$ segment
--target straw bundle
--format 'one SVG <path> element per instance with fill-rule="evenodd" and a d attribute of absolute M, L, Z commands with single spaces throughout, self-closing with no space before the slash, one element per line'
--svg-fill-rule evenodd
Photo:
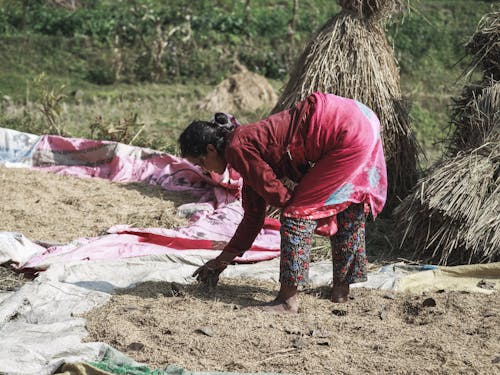
<path fill-rule="evenodd" d="M 268 108 L 275 103 L 277 96 L 272 85 L 268 82 L 266 78 L 256 73 L 248 71 L 246 68 L 242 67 L 240 71 L 223 80 L 217 87 L 206 95 L 198 104 L 199 109 L 211 112 L 218 112 L 222 110 L 232 113 L 236 113 L 240 111 L 255 111 L 264 107 Z"/>
<path fill-rule="evenodd" d="M 337 0 L 338 4 L 346 11 L 349 11 L 355 13 L 357 17 L 368 19 L 373 17 L 378 19 L 387 17 L 395 13 L 402 11 L 404 0 L 393 1 L 395 0 Z"/>
<path fill-rule="evenodd" d="M 466 45 L 466 50 L 474 56 L 473 61 L 473 68 L 478 67 L 482 69 L 486 75 L 493 75 L 494 79 L 500 80 L 500 11 L 496 11 L 485 15 L 479 22 L 477 30 L 470 40 Z"/>
<path fill-rule="evenodd" d="M 454 129 L 448 149 L 448 155 L 453 156 L 461 151 L 470 150 L 478 147 L 485 143 L 488 139 L 494 140 L 499 139 L 500 107 L 500 81 L 496 81 L 491 77 L 478 84 L 472 84 L 465 87 L 460 98 L 454 100 L 452 110 L 451 123 Z"/>
<path fill-rule="evenodd" d="M 468 86 L 461 100 L 456 101 L 454 124 L 458 127 L 449 147 L 452 157 L 437 164 L 426 177 L 420 180 L 412 195 L 408 196 L 394 211 L 399 228 L 398 233 L 404 233 L 400 246 L 412 246 L 416 257 L 427 257 L 443 264 L 455 264 L 500 261 L 500 83 L 490 79 L 491 86 L 484 87 Z"/>
<path fill-rule="evenodd" d="M 438 163 L 426 178 L 420 180 L 412 195 L 408 196 L 396 209 L 394 213 L 399 227 L 397 233 L 403 233 L 401 245 L 412 246 L 416 257 L 426 256 L 442 264 L 488 262 L 500 260 L 500 83 L 498 79 L 500 74 L 499 63 L 498 13 L 483 18 L 476 33 L 467 45 L 468 50 L 475 54 L 476 67 L 483 67 L 483 79 L 480 83 L 467 85 L 459 98 L 455 99 L 452 112 L 451 125 L 455 127 L 448 150 L 448 158 Z"/>
<path fill-rule="evenodd" d="M 403 235 L 401 246 L 405 245 L 413 248 L 415 257 L 432 259 L 440 264 L 455 264 L 489 262 L 500 260 L 500 184 L 499 166 L 500 160 L 500 142 L 491 142 L 469 153 L 461 153 L 451 160 L 446 160 L 437 165 L 429 176 L 420 180 L 417 189 L 395 209 L 395 214 L 398 219 L 399 230 Z"/>
<path fill-rule="evenodd" d="M 297 61 L 290 75 L 290 79 L 272 112 L 277 112 L 291 107 L 296 103 L 315 91 L 329 92 L 337 95 L 355 99 L 372 108 L 378 115 L 381 121 L 385 153 L 388 170 L 389 187 L 388 196 L 388 206 L 395 205 L 398 197 L 403 198 L 417 181 L 417 156 L 418 146 L 410 128 L 409 116 L 401 94 L 398 68 L 391 48 L 386 38 L 384 27 L 381 20 L 390 16 L 392 11 L 401 7 L 402 1 L 363 0 L 339 1 L 345 10 L 329 20 L 311 41 Z"/>

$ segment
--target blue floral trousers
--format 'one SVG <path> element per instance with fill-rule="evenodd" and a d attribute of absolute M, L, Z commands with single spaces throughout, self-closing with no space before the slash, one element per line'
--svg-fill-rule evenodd
<path fill-rule="evenodd" d="M 338 230 L 336 234 L 330 237 L 332 251 L 333 271 L 333 284 L 362 282 L 367 280 L 367 262 L 365 246 L 365 230 L 366 216 L 363 204 L 352 204 L 345 210 L 337 214 L 337 222 Z M 315 220 L 281 217 L 281 247 L 280 270 L 280 283 L 291 286 L 308 285 L 309 261 L 313 235 L 317 224 Z"/>

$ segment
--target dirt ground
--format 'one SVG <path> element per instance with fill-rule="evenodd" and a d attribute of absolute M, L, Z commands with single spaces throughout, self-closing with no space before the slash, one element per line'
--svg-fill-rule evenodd
<path fill-rule="evenodd" d="M 350 303 L 343 305 L 332 304 L 327 298 L 327 288 L 305 290 L 300 294 L 301 312 L 294 316 L 271 315 L 247 307 L 271 300 L 279 285 L 251 280 L 222 279 L 215 293 L 203 292 L 194 285 L 186 286 L 167 283 L 144 283 L 133 289 L 119 291 L 109 303 L 85 314 L 89 335 L 85 340 L 106 342 L 152 368 L 175 364 L 190 370 L 249 372 L 278 372 L 291 374 L 500 374 L 500 298 L 498 293 L 490 295 L 450 292 L 415 295 L 355 288 Z M 118 184 L 96 179 L 80 179 L 21 169 L 0 168 L 0 230 L 21 232 L 31 239 L 54 243 L 62 243 L 81 236 L 96 236 L 115 223 L 127 223 L 139 226 L 175 226 L 183 223 L 175 214 L 175 206 L 190 201 L 186 195 L 166 193 L 155 187 L 138 184 Z M 13 290 L 24 281 L 5 265 L 0 270 L 0 290 Z"/>

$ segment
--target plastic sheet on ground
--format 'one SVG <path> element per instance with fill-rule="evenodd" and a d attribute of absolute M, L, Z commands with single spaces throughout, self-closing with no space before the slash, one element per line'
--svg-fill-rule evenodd
<path fill-rule="evenodd" d="M 33 243 L 29 253 L 25 245 L 22 259 L 17 251 L 18 243 L 26 240 L 22 237 L 0 237 L 0 262 L 12 261 L 22 268 L 44 269 L 56 262 L 70 262 L 80 260 L 101 260 L 169 253 L 186 249 L 207 249 L 215 257 L 224 245 L 232 236 L 243 216 L 241 202 L 237 199 L 242 182 L 236 171 L 228 168 L 222 175 L 205 173 L 202 169 L 185 160 L 169 154 L 116 142 L 46 135 L 38 136 L 0 127 L 0 165 L 42 169 L 60 174 L 82 177 L 98 177 L 117 182 L 140 182 L 157 185 L 166 190 L 190 192 L 194 205 L 181 207 L 182 214 L 202 206 L 199 212 L 194 212 L 189 225 L 175 229 L 153 228 L 131 228 L 118 225 L 107 235 L 94 238 L 80 238 L 68 244 L 50 246 L 43 251 Z M 268 223 L 258 235 L 253 247 L 241 257 L 236 262 L 252 262 L 271 259 L 279 256 L 279 222 L 268 219 Z"/>
<path fill-rule="evenodd" d="M 242 373 L 224 372 L 205 372 L 191 371 L 175 365 L 170 365 L 163 369 L 151 369 L 132 360 L 116 350 L 109 348 L 104 354 L 100 361 L 91 363 L 68 363 L 63 365 L 56 373 L 56 375 L 105 375 L 116 374 L 139 375 L 246 375 Z M 259 373 L 259 375 L 284 375 L 275 373 Z"/>
<path fill-rule="evenodd" d="M 206 261 L 206 252 L 191 250 L 181 254 L 169 254 L 111 261 L 62 263 L 55 264 L 0 303 L 0 333 L 2 340 L 0 347 L 0 373 L 15 374 L 49 374 L 65 362 L 95 362 L 100 360 L 107 346 L 102 343 L 81 343 L 86 334 L 83 319 L 74 316 L 107 302 L 114 289 L 132 287 L 144 281 L 173 281 L 181 283 L 189 283 L 194 281 L 190 275 L 200 265 Z M 425 271 L 427 267 L 399 264 L 382 267 L 379 271 L 370 273 L 367 282 L 358 286 L 398 290 L 406 278 L 438 270 Z M 253 277 L 263 280 L 278 280 L 279 259 L 251 264 L 230 265 L 223 276 L 231 278 Z M 331 282 L 331 261 L 325 261 L 311 264 L 311 276 L 313 285 L 324 285 Z M 497 267 L 492 269 L 498 286 Z M 408 288 L 404 291 L 420 292 L 420 290 Z M 480 278 L 486 279 L 483 273 Z"/>
<path fill-rule="evenodd" d="M 491 293 L 500 290 L 500 262 L 494 263 L 465 265 L 449 267 L 441 267 L 431 270 L 410 275 L 400 280 L 398 290 L 405 292 L 418 293 L 441 290 L 450 291 L 459 291 L 485 293 Z"/>
<path fill-rule="evenodd" d="M 238 214 L 231 219 L 233 227 L 217 237 L 215 231 L 209 237 L 211 250 L 195 248 L 198 239 L 180 232 L 179 238 L 191 241 L 182 251 L 143 251 L 145 243 L 152 245 L 149 250 L 164 247 L 166 241 L 172 241 L 171 232 L 156 228 L 143 230 L 118 226 L 111 230 L 110 237 L 121 233 L 134 239 L 127 245 L 137 246 L 132 257 L 118 257 L 103 253 L 104 247 L 97 248 L 95 260 L 88 260 L 87 250 L 98 244 L 97 239 L 81 239 L 65 245 L 46 248 L 18 233 L 0 232 L 0 263 L 10 262 L 21 266 L 28 265 L 46 270 L 16 291 L 0 294 L 0 373 L 16 375 L 50 375 L 66 363 L 68 372 L 77 367 L 90 371 L 100 366 L 107 371 L 122 371 L 126 365 L 129 369 L 149 371 L 138 374 L 180 374 L 188 375 L 217 374 L 208 372 L 201 373 L 173 367 L 162 370 L 151 370 L 129 359 L 104 343 L 83 343 L 83 338 L 87 335 L 84 319 L 77 316 L 106 303 L 116 288 L 129 288 L 146 281 L 162 281 L 184 283 L 194 282 L 191 274 L 201 265 L 218 254 L 217 241 L 226 241 L 241 212 L 232 210 Z M 39 167 L 48 164 L 54 172 L 77 175 L 112 177 L 118 180 L 138 179 L 177 189 L 192 189 L 198 192 L 199 202 L 206 203 L 209 196 L 218 203 L 227 198 L 227 191 L 188 165 L 182 164 L 178 159 L 125 145 L 48 136 L 41 137 L 0 128 L 0 163 L 7 166 Z M 480 269 L 427 266 L 411 266 L 401 263 L 384 266 L 375 272 L 369 273 L 367 282 L 355 285 L 360 287 L 398 290 L 419 293 L 426 288 L 468 288 L 475 283 L 475 291 L 483 292 L 492 286 L 498 290 L 500 274 L 498 263 Z M 224 278 L 252 278 L 278 282 L 279 274 L 279 234 L 276 228 L 270 228 L 268 233 L 264 232 L 258 244 L 274 252 L 271 258 L 260 257 L 261 262 L 232 265 L 223 273 Z M 311 263 L 310 274 L 312 286 L 329 285 L 332 279 L 331 261 Z M 169 163 L 198 179 L 195 185 L 186 180 L 187 174 L 178 173 L 173 179 Z M 212 210 L 204 208 L 198 217 L 211 219 L 217 207 Z M 96 169 L 92 164 L 101 158 L 109 158 L 110 162 Z M 455 283 L 439 286 L 443 277 L 452 278 Z M 471 279 L 469 284 L 457 283 L 457 279 Z M 208 187 L 213 190 L 209 195 L 202 193 Z M 79 147 L 88 147 L 87 151 L 81 153 Z M 70 165 L 57 165 L 61 161 Z M 224 205 L 231 208 L 229 201 Z"/>
<path fill-rule="evenodd" d="M 40 138 L 40 136 L 32 134 L 20 132 L 15 130 L 10 129 L 0 128 L 0 164 L 4 164 L 8 167 L 27 167 L 32 165 L 32 156 L 35 149 Z"/>
<path fill-rule="evenodd" d="M 50 374 L 65 361 L 79 361 L 91 358 L 98 358 L 104 344 L 100 343 L 82 343 L 82 339 L 86 334 L 84 319 L 74 316 L 107 302 L 111 298 L 108 294 L 58 282 L 40 282 L 36 280 L 26 284 L 0 303 L 0 335 L 2 339 L 0 346 L 0 373 L 13 374 L 35 374 L 39 375 Z"/>
<path fill-rule="evenodd" d="M 38 136 L 5 128 L 0 128 L 0 164 L 9 167 L 20 167 L 41 169 L 59 174 L 80 177 L 97 177 L 117 182 L 144 182 L 157 185 L 167 190 L 178 191 L 188 191 L 201 202 L 215 202 L 216 205 L 230 203 L 236 199 L 236 193 L 242 182 L 238 174 L 233 170 L 228 170 L 222 175 L 204 173 L 202 169 L 191 164 L 185 160 L 172 155 L 145 148 L 109 141 L 74 138 L 66 138 L 61 136 L 47 135 Z"/>
<path fill-rule="evenodd" d="M 33 257 L 40 254 L 47 249 L 33 242 L 20 233 L 10 232 L 0 232 L 0 265 L 9 261 L 18 264 L 23 264 Z"/>

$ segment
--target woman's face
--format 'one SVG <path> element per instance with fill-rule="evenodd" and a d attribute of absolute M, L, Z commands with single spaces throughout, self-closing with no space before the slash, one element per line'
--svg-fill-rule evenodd
<path fill-rule="evenodd" d="M 186 159 L 193 164 L 201 167 L 205 170 L 210 172 L 214 172 L 219 174 L 223 174 L 226 168 L 227 164 L 226 160 L 221 156 L 217 153 L 217 151 L 213 145 L 209 144 L 207 147 L 207 151 L 206 155 L 195 157 L 188 156 Z"/>

